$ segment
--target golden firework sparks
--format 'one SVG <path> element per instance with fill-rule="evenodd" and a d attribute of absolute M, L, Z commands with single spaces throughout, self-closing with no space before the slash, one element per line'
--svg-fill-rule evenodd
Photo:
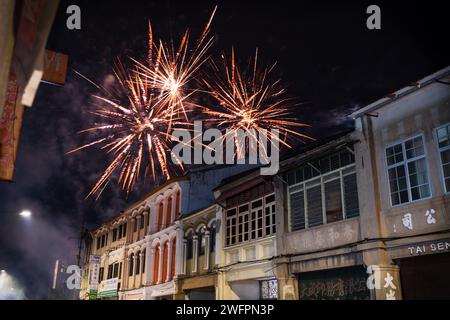
<path fill-rule="evenodd" d="M 151 26 L 149 22 L 149 51 L 146 64 L 139 62 L 135 59 L 131 59 L 134 63 L 133 69 L 126 73 L 121 63 L 116 66 L 114 74 L 116 80 L 127 97 L 127 101 L 124 105 L 118 98 L 107 98 L 99 96 L 93 97 L 103 104 L 95 111 L 91 113 L 102 118 L 104 123 L 81 131 L 79 133 L 102 132 L 107 135 L 67 152 L 68 154 L 82 150 L 89 147 L 98 146 L 109 154 L 113 154 L 114 158 L 87 196 L 88 197 L 96 193 L 100 195 L 108 184 L 113 173 L 119 172 L 118 180 L 124 190 L 129 193 L 140 175 L 143 166 L 145 166 L 145 175 L 150 168 L 152 178 L 155 180 L 158 168 L 166 180 L 171 178 L 171 167 L 169 163 L 171 138 L 170 133 L 174 127 L 183 127 L 188 126 L 186 105 L 190 96 L 198 90 L 188 87 L 188 83 L 193 79 L 198 70 L 208 59 L 207 52 L 213 42 L 213 37 L 209 36 L 211 23 L 217 7 L 213 11 L 204 29 L 192 50 L 189 47 L 189 33 L 185 31 L 177 50 L 161 41 L 155 43 Z M 183 164 L 178 160 L 175 165 L 184 171 Z M 100 89 L 107 90 L 81 75 Z M 108 91 L 109 96 L 115 96 Z"/>
<path fill-rule="evenodd" d="M 280 79 L 272 79 L 270 75 L 275 65 L 261 69 L 258 65 L 258 49 L 255 55 L 246 71 L 242 73 L 236 64 L 234 48 L 232 48 L 230 61 L 222 53 L 222 67 L 212 63 L 214 74 L 214 80 L 203 80 L 210 94 L 217 103 L 215 107 L 201 107 L 204 113 L 210 117 L 208 121 L 215 123 L 219 128 L 228 129 L 226 135 L 234 135 L 235 140 L 237 140 L 236 131 L 241 130 L 253 138 L 261 148 L 265 148 L 256 135 L 260 132 L 267 134 L 273 146 L 275 141 L 280 143 L 286 147 L 291 148 L 288 138 L 308 139 L 315 140 L 302 133 L 298 132 L 298 128 L 308 126 L 292 116 L 292 108 L 297 105 L 292 98 L 287 97 L 285 88 L 281 84 Z M 272 133 L 272 129 L 276 129 L 280 132 L 279 136 Z M 243 145 L 236 150 L 244 150 Z M 236 145 L 243 142 L 235 141 Z M 243 154 L 238 154 L 239 158 Z"/>
<path fill-rule="evenodd" d="M 81 131 L 78 133 L 105 132 L 104 136 L 68 152 L 68 154 L 90 147 L 99 145 L 101 149 L 114 156 L 112 161 L 87 196 L 88 197 L 97 192 L 101 193 L 107 185 L 112 174 L 117 171 L 119 172 L 118 180 L 124 190 L 130 192 L 140 174 L 142 166 L 150 169 L 152 177 L 156 179 L 156 172 L 158 168 L 166 179 L 170 179 L 170 167 L 168 161 L 168 153 L 171 137 L 167 132 L 169 124 L 179 126 L 188 125 L 179 117 L 173 115 L 171 107 L 166 105 L 164 100 L 155 96 L 155 90 L 135 72 L 123 77 L 120 72 L 116 70 L 115 77 L 124 92 L 128 100 L 126 104 L 122 104 L 119 99 L 109 99 L 99 96 L 93 97 L 103 104 L 91 113 L 103 118 L 103 123 Z M 183 169 L 181 161 L 178 166 Z"/>
<path fill-rule="evenodd" d="M 192 86 L 188 86 L 188 83 L 194 80 L 199 69 L 209 58 L 208 51 L 213 43 L 214 37 L 210 35 L 210 26 L 215 14 L 217 7 L 216 5 L 199 38 L 195 41 L 195 45 L 191 48 L 189 42 L 189 32 L 185 31 L 176 50 L 172 43 L 170 44 L 166 43 L 161 40 L 155 42 L 151 24 L 149 21 L 149 50 L 146 63 L 142 63 L 134 59 L 133 60 L 138 68 L 138 73 L 152 86 L 158 89 L 159 94 L 159 98 L 172 108 L 173 114 L 182 113 L 187 120 L 186 109 L 186 98 L 199 90 Z M 190 102 L 193 106 L 197 106 L 194 103 Z M 171 127 L 171 123 L 169 123 L 169 130 Z"/>

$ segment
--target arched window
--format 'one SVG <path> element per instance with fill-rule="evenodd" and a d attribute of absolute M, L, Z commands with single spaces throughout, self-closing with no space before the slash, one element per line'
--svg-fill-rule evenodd
<path fill-rule="evenodd" d="M 168 259 L 168 241 L 166 241 L 163 246 L 163 256 L 162 273 L 162 282 L 165 282 L 167 277 Z"/>
<path fill-rule="evenodd" d="M 190 234 L 186 236 L 186 260 L 191 259 L 193 255 L 193 237 L 191 232 Z"/>
<path fill-rule="evenodd" d="M 136 258 L 135 273 L 136 275 L 140 274 L 140 252 L 139 250 L 136 254 Z"/>
<path fill-rule="evenodd" d="M 175 268 L 176 250 L 176 237 L 174 237 L 172 241 L 172 245 L 171 260 L 170 278 L 170 279 L 174 279 L 173 278 L 175 274 Z"/>
<path fill-rule="evenodd" d="M 142 213 L 140 216 L 140 229 L 143 229 L 145 225 L 145 217 Z"/>
<path fill-rule="evenodd" d="M 178 190 L 176 191 L 175 206 L 175 218 L 173 219 L 177 220 L 179 218 L 180 214 L 180 200 L 181 202 L 180 195 L 180 190 Z"/>
<path fill-rule="evenodd" d="M 142 273 L 146 272 L 145 271 L 146 257 L 146 250 L 145 248 L 142 252 Z"/>
<path fill-rule="evenodd" d="M 158 282 L 159 266 L 160 248 L 160 244 L 157 244 L 155 248 L 153 259 L 154 263 L 153 274 L 153 284 L 157 284 Z"/>
<path fill-rule="evenodd" d="M 216 237 L 216 227 L 214 222 L 210 228 L 210 248 L 209 246 L 210 252 L 211 252 L 215 251 Z"/>
<path fill-rule="evenodd" d="M 132 253 L 129 258 L 129 276 L 133 276 L 134 266 L 134 254 Z"/>
<path fill-rule="evenodd" d="M 170 225 L 172 222 L 172 197 L 171 195 L 168 199 L 167 205 L 166 216 L 166 225 Z"/>
<path fill-rule="evenodd" d="M 163 205 L 162 200 L 159 204 L 158 212 L 157 229 L 158 231 L 162 229 L 163 221 Z"/>

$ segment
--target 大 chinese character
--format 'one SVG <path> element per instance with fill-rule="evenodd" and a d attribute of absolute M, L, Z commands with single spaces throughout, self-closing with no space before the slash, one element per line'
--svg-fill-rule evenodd
<path fill-rule="evenodd" d="M 384 277 L 385 283 L 384 288 L 392 287 L 390 288 L 395 289 L 396 289 L 396 287 L 394 283 L 393 284 L 393 279 L 394 279 L 390 274 L 388 271 L 387 274 L 385 278 Z"/>

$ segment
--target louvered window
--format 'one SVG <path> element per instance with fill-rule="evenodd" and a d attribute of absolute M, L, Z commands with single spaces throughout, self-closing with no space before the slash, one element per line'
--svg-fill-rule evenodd
<path fill-rule="evenodd" d="M 314 161 L 309 162 L 302 166 L 288 173 L 287 177 L 289 186 L 288 191 L 290 230 L 296 230 L 314 227 L 320 225 L 358 216 L 359 214 L 359 209 L 354 157 L 350 149 L 345 149 L 336 153 Z"/>

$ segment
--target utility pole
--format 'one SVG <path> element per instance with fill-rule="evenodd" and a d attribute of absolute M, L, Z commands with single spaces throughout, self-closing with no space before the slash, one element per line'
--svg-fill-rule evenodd
<path fill-rule="evenodd" d="M 85 213 L 82 213 L 81 221 L 80 225 L 79 236 L 77 237 L 78 243 L 78 249 L 76 257 L 76 261 L 78 268 L 79 266 L 80 274 L 79 273 L 80 280 L 80 285 L 81 283 L 81 275 L 82 277 L 81 270 L 81 258 L 83 243 L 86 233 L 86 224 Z M 73 300 L 78 300 L 79 298 L 79 290 L 75 289 L 73 293 Z"/>

